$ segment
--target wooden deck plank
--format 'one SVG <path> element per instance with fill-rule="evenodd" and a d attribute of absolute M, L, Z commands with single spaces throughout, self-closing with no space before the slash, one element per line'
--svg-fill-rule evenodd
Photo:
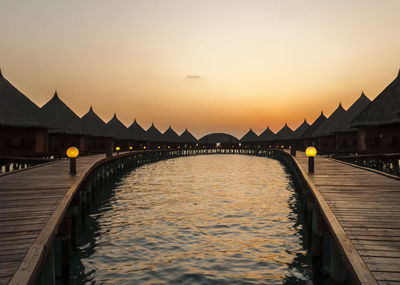
<path fill-rule="evenodd" d="M 338 220 L 350 240 L 379 284 L 391 284 L 391 282 L 400 282 L 400 182 L 382 175 L 325 158 L 317 156 L 315 160 L 315 173 L 308 176 L 321 194 Z M 307 169 L 308 158 L 301 152 L 295 157 L 303 169 Z"/>
<path fill-rule="evenodd" d="M 28 251 L 45 227 L 48 221 L 61 202 L 70 188 L 79 177 L 79 173 L 83 173 L 98 161 L 104 158 L 104 155 L 97 155 L 78 158 L 77 165 L 78 174 L 74 176 L 69 175 L 69 161 L 62 161 L 51 164 L 22 171 L 0 177 L 0 284 L 7 284 L 20 265 Z"/>

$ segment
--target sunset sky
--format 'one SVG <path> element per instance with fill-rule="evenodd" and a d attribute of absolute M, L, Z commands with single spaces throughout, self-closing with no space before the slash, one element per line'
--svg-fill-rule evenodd
<path fill-rule="evenodd" d="M 80 116 L 87 112 L 91 103 L 99 115 L 107 122 L 115 112 L 127 126 L 136 118 L 145 129 L 153 122 L 163 132 L 170 124 L 180 134 L 187 126 L 197 138 L 209 132 L 227 132 L 240 137 L 251 127 L 259 134 L 268 125 L 276 132 L 287 122 L 294 129 L 306 118 L 311 123 L 322 111 L 329 116 L 341 101 L 346 109 L 363 91 L 373 100 L 396 76 L 400 67 L 400 0 L 341 0 L 337 1 L 279 0 L 203 0 L 199 1 L 175 0 L 112 1 L 108 0 L 68 1 L 42 0 L 28 1 L 0 0 L 0 67 L 4 76 L 39 106 L 47 102 L 56 89 L 60 97 Z"/>

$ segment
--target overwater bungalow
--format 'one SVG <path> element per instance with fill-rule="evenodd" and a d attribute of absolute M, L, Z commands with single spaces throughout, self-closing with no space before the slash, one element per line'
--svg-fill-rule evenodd
<path fill-rule="evenodd" d="M 261 146 L 262 147 L 266 148 L 267 147 L 272 147 L 273 145 L 272 141 L 273 142 L 275 135 L 275 134 L 267 125 L 267 127 L 259 136 L 259 142 Z"/>
<path fill-rule="evenodd" d="M 259 137 L 250 127 L 250 130 L 240 139 L 241 147 L 244 148 L 256 148 L 259 144 Z"/>
<path fill-rule="evenodd" d="M 150 149 L 165 149 L 166 147 L 166 145 L 164 137 L 162 133 L 155 127 L 154 123 L 152 123 L 152 125 L 146 130 L 146 134 L 148 142 L 148 145 Z"/>
<path fill-rule="evenodd" d="M 133 150 L 142 150 L 146 145 L 147 147 L 147 139 L 146 132 L 142 127 L 137 121 L 135 118 L 134 121 L 128 128 L 129 136 L 130 137 L 132 141 L 132 145 L 131 145 Z"/>
<path fill-rule="evenodd" d="M 334 133 L 340 126 L 340 122 L 343 118 L 345 116 L 346 110 L 342 107 L 341 102 L 336 109 L 320 126 L 314 133 L 313 136 L 317 138 L 318 142 L 318 153 L 329 153 L 336 152 L 336 137 Z"/>
<path fill-rule="evenodd" d="M 356 128 L 351 128 L 351 123 L 358 114 L 372 101 L 362 92 L 361 96 L 350 106 L 338 124 L 336 130 L 333 131 L 336 137 L 336 152 L 345 153 L 354 153 L 358 152 L 358 132 Z"/>
<path fill-rule="evenodd" d="M 282 146 L 285 148 L 289 148 L 290 145 L 291 147 L 291 140 L 292 140 L 294 135 L 294 131 L 285 123 L 284 127 L 276 133 L 273 143 L 274 143 L 275 147 L 281 148 Z"/>
<path fill-rule="evenodd" d="M 164 140 L 167 144 L 167 148 L 176 148 L 181 144 L 180 140 L 180 136 L 173 130 L 171 126 L 169 126 L 169 128 L 163 133 Z"/>
<path fill-rule="evenodd" d="M 303 122 L 296 130 L 295 128 L 294 133 L 291 140 L 291 146 L 295 148 L 297 150 L 304 150 L 304 145 L 302 137 L 305 132 L 310 126 L 306 119 L 305 118 Z"/>
<path fill-rule="evenodd" d="M 314 135 L 315 132 L 327 118 L 325 116 L 321 110 L 321 113 L 319 117 L 311 124 L 309 128 L 307 128 L 301 137 L 303 141 L 303 148 L 301 149 L 304 149 L 309 146 L 317 146 L 317 142 L 318 142 L 315 136 Z"/>
<path fill-rule="evenodd" d="M 87 153 L 103 153 L 107 152 L 107 148 L 111 149 L 113 140 L 111 135 L 105 122 L 96 114 L 91 105 L 89 111 L 85 115 L 81 117 L 81 121 L 87 138 L 86 143 L 87 141 Z"/>
<path fill-rule="evenodd" d="M 51 99 L 41 107 L 40 111 L 43 117 L 47 122 L 49 126 L 48 143 L 48 150 L 50 154 L 64 155 L 67 148 L 71 146 L 77 147 L 82 152 L 87 152 L 86 138 L 82 122 L 75 112 L 64 103 L 59 97 L 56 91 Z"/>
<path fill-rule="evenodd" d="M 234 148 L 238 148 L 239 144 L 239 140 L 235 137 L 229 134 L 223 133 L 213 133 L 205 136 L 200 139 L 199 139 L 198 143 L 200 148 L 224 148 L 229 149 Z"/>
<path fill-rule="evenodd" d="M 353 121 L 351 126 L 358 129 L 358 142 L 360 152 L 367 153 L 389 153 L 400 152 L 400 70 L 399 74 L 371 103 L 367 105 Z"/>
<path fill-rule="evenodd" d="M 132 141 L 130 138 L 129 132 L 127 127 L 118 119 L 116 114 L 115 112 L 111 120 L 106 124 L 108 129 L 108 133 L 112 134 L 113 140 L 113 148 L 112 146 L 113 151 L 115 151 L 117 146 L 118 147 L 119 147 L 121 151 L 128 151 L 132 143 Z"/>
<path fill-rule="evenodd" d="M 48 128 L 40 112 L 40 108 L 16 88 L 3 76 L 0 69 L 0 155 L 5 156 L 39 156 L 48 153 Z"/>
<path fill-rule="evenodd" d="M 186 128 L 184 132 L 180 135 L 180 142 L 182 146 L 180 147 L 187 148 L 192 148 L 196 147 L 197 141 L 197 140 L 190 131 Z"/>

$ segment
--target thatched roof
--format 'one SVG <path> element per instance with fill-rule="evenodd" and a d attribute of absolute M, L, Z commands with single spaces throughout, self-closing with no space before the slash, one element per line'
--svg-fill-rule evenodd
<path fill-rule="evenodd" d="M 49 132 L 53 133 L 74 134 L 84 134 L 85 132 L 82 122 L 78 116 L 60 99 L 56 91 L 51 99 L 45 104 L 41 108 L 41 113 L 43 117 L 48 123 L 49 127 L 50 127 Z"/>
<path fill-rule="evenodd" d="M 130 139 L 128 129 L 117 117 L 117 116 L 114 112 L 114 115 L 110 121 L 108 123 L 107 121 L 107 126 L 110 134 L 111 134 L 113 138 L 118 139 Z"/>
<path fill-rule="evenodd" d="M 6 78 L 4 78 L 0 70 L 0 126 L 23 127 L 43 127 L 47 125 L 45 121 L 44 121 L 40 112 L 40 108 L 27 97 L 13 86 Z"/>
<path fill-rule="evenodd" d="M 357 127 L 363 126 L 384 125 L 398 123 L 400 123 L 400 70 L 398 76 L 359 114 L 352 122 L 352 126 Z"/>
<path fill-rule="evenodd" d="M 259 140 L 259 138 L 255 132 L 250 128 L 250 130 L 239 140 L 242 142 L 258 142 Z"/>
<path fill-rule="evenodd" d="M 263 131 L 259 136 L 259 141 L 264 142 L 270 141 L 274 140 L 275 134 L 272 130 L 271 131 L 268 125 L 266 129 L 266 130 Z"/>
<path fill-rule="evenodd" d="M 81 120 L 85 133 L 86 134 L 91 136 L 100 137 L 112 137 L 106 124 L 94 111 L 92 107 L 93 106 L 90 106 L 90 110 L 83 116 L 82 115 Z"/>
<path fill-rule="evenodd" d="M 163 135 L 164 137 L 164 141 L 166 142 L 175 143 L 180 142 L 180 138 L 178 134 L 173 130 L 171 126 L 169 126 L 169 128 L 165 131 Z"/>
<path fill-rule="evenodd" d="M 333 132 L 344 132 L 353 130 L 350 125 L 354 118 L 358 116 L 366 107 L 371 101 L 366 95 L 362 92 L 361 96 L 354 102 L 346 112 L 340 121 L 335 131 Z"/>
<path fill-rule="evenodd" d="M 314 132 L 318 129 L 323 122 L 327 119 L 321 110 L 321 113 L 319 117 L 315 120 L 307 130 L 303 133 L 302 138 L 309 138 L 313 137 Z"/>
<path fill-rule="evenodd" d="M 161 142 L 165 141 L 163 135 L 154 125 L 154 123 L 153 122 L 151 126 L 146 132 L 147 138 L 149 141 L 156 142 Z"/>
<path fill-rule="evenodd" d="M 328 136 L 333 134 L 339 127 L 340 126 L 340 122 L 343 118 L 345 116 L 346 110 L 342 107 L 341 103 L 340 103 L 336 110 L 331 114 L 328 119 L 323 122 L 318 129 L 314 132 L 313 136 L 316 137 Z"/>
<path fill-rule="evenodd" d="M 185 129 L 185 130 L 180 136 L 180 141 L 184 143 L 196 143 L 197 141 L 197 139 L 187 130 L 189 129 Z"/>
<path fill-rule="evenodd" d="M 294 132 L 290 127 L 289 128 L 286 122 L 284 126 L 280 131 L 279 130 L 276 134 L 274 138 L 275 141 L 288 140 L 293 138 Z"/>
<path fill-rule="evenodd" d="M 200 144 L 207 144 L 226 143 L 239 143 L 239 140 L 235 137 L 229 134 L 223 133 L 211 133 L 213 134 L 209 134 L 201 138 L 199 141 Z"/>
<path fill-rule="evenodd" d="M 140 141 L 146 141 L 147 139 L 146 132 L 135 119 L 133 123 L 128 127 L 129 135 L 133 140 Z"/>
<path fill-rule="evenodd" d="M 301 137 L 310 126 L 308 122 L 307 122 L 305 118 L 304 121 L 294 132 L 293 138 L 301 138 Z"/>

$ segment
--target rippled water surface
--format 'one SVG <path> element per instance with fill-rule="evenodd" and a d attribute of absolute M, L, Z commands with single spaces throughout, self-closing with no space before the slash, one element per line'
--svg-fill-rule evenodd
<path fill-rule="evenodd" d="M 77 254 L 79 258 L 75 267 L 74 277 L 76 283 L 153 284 L 308 284 L 310 274 L 303 242 L 301 218 L 290 176 L 279 162 L 268 158 L 234 155 L 206 155 L 172 159 L 143 166 L 127 174 L 113 186 L 107 198 L 102 201 L 96 212 L 90 215 L 88 223 L 90 231 L 84 238 Z"/>

